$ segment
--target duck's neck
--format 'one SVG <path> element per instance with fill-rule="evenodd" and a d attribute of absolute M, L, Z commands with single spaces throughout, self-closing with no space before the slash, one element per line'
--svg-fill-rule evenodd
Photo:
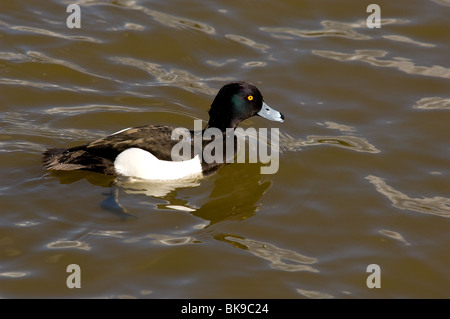
<path fill-rule="evenodd" d="M 238 126 L 241 121 L 241 120 L 232 116 L 233 115 L 225 114 L 227 115 L 211 116 L 205 129 L 210 128 L 217 128 L 221 130 L 222 132 L 226 132 L 227 129 L 233 129 L 233 130 Z"/>
<path fill-rule="evenodd" d="M 216 122 L 210 120 L 207 125 L 206 124 L 205 130 L 209 128 L 215 128 L 220 129 L 224 134 L 228 128 L 229 130 L 230 128 L 234 130 L 235 129 L 237 125 L 231 122 L 231 121 L 228 123 L 226 123 L 222 121 L 220 123 Z"/>

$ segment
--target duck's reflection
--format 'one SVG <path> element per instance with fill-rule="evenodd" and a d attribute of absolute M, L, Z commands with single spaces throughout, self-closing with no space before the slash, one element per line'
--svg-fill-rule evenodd
<path fill-rule="evenodd" d="M 103 193 L 106 197 L 100 204 L 101 208 L 116 215 L 122 220 L 129 218 L 135 218 L 129 205 L 133 206 L 130 195 L 143 196 L 138 200 L 142 204 L 149 203 L 157 209 L 181 210 L 206 220 L 208 226 L 224 220 L 244 220 L 254 215 L 258 209 L 258 202 L 266 191 L 271 186 L 272 181 L 260 174 L 260 165 L 234 164 L 235 167 L 227 166 L 210 176 L 173 181 L 151 181 L 122 178 L 117 178 L 95 173 L 79 171 L 69 172 L 55 172 L 51 174 L 57 176 L 62 184 L 69 184 L 84 179 L 94 185 L 108 187 L 109 191 Z M 202 188 L 209 193 L 196 192 L 192 201 L 191 196 L 185 196 L 185 192 L 198 187 Z"/>
<path fill-rule="evenodd" d="M 116 180 L 111 192 L 105 201 L 110 205 L 103 205 L 103 208 L 116 214 L 122 213 L 121 217 L 128 216 L 128 212 L 122 206 L 119 199 L 120 193 L 115 187 L 129 194 L 141 194 L 164 200 L 155 206 L 160 209 L 172 209 L 186 211 L 193 215 L 208 221 L 208 226 L 224 220 L 241 220 L 246 219 L 254 215 L 258 208 L 258 202 L 266 191 L 272 184 L 271 180 L 262 181 L 262 176 L 259 172 L 259 165 L 245 165 L 245 172 L 241 169 L 225 169 L 225 172 L 220 171 L 212 176 L 208 176 L 203 179 L 196 178 L 170 182 L 171 183 L 163 182 L 127 180 Z M 179 192 L 193 187 L 202 187 L 206 189 L 212 188 L 208 196 L 203 203 L 192 203 L 184 196 L 179 196 Z"/>
<path fill-rule="evenodd" d="M 230 174 L 223 174 L 218 176 L 214 183 L 214 186 L 209 196 L 208 201 L 192 214 L 208 221 L 212 224 L 225 220 L 244 220 L 254 215 L 258 209 L 258 202 L 267 190 L 272 184 L 271 180 L 262 181 L 262 175 L 259 174 L 259 166 L 250 164 L 244 179 L 241 173 L 237 172 Z"/>
<path fill-rule="evenodd" d="M 115 181 L 114 185 L 123 189 L 130 194 L 142 194 L 148 196 L 157 197 L 161 198 L 170 197 L 169 193 L 170 194 L 174 192 L 176 193 L 177 189 L 188 188 L 200 186 L 200 179 L 195 177 L 175 180 L 164 180 L 158 181 L 129 178 L 124 178 L 118 177 Z"/>

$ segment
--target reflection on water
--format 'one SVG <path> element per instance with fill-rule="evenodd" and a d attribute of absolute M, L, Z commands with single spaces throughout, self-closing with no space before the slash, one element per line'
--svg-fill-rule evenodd
<path fill-rule="evenodd" d="M 259 206 L 258 202 L 269 188 L 273 184 L 271 180 L 262 181 L 258 165 L 248 165 L 248 173 L 245 177 L 238 173 L 219 174 L 214 182 L 214 186 L 206 202 L 199 207 L 192 214 L 210 222 L 209 226 L 224 220 L 244 220 L 254 215 L 258 210 Z M 244 164 L 235 164 L 239 166 Z"/>
<path fill-rule="evenodd" d="M 124 189 L 126 193 L 131 194 L 144 194 L 148 196 L 163 197 L 167 195 L 171 192 L 179 188 L 183 188 L 194 187 L 200 186 L 200 179 L 197 177 L 191 177 L 182 179 L 172 180 L 146 180 L 134 178 L 117 177 L 115 184 L 120 187 Z"/>
<path fill-rule="evenodd" d="M 392 202 L 393 206 L 403 210 L 409 210 L 421 213 L 435 215 L 443 217 L 450 218 L 450 198 L 443 197 L 421 198 L 412 198 L 388 185 L 386 183 L 381 177 L 370 175 L 365 178 L 375 186 L 376 190 L 388 198 Z"/>
<path fill-rule="evenodd" d="M 208 222 L 201 227 L 205 228 L 224 220 L 243 220 L 248 218 L 256 213 L 258 208 L 258 202 L 272 183 L 270 180 L 262 182 L 262 177 L 259 173 L 259 165 L 248 165 L 247 175 L 243 178 L 241 171 L 228 170 L 227 174 L 220 171 L 203 183 L 208 184 L 213 183 L 210 193 L 205 203 L 197 203 L 193 204 L 187 199 L 178 195 L 178 193 L 188 188 L 201 186 L 203 181 L 194 179 L 193 180 L 175 181 L 167 183 L 163 182 L 141 181 L 136 184 L 116 184 L 117 189 L 113 187 L 106 200 L 102 202 L 102 208 L 119 216 L 122 220 L 130 217 L 134 217 L 125 204 L 121 203 L 119 190 L 122 190 L 129 194 L 140 194 L 159 198 L 167 203 L 156 205 L 160 209 L 168 209 L 188 212 L 193 215 L 201 218 Z"/>
<path fill-rule="evenodd" d="M 274 245 L 264 242 L 246 238 L 230 234 L 220 234 L 215 236 L 216 239 L 230 243 L 235 247 L 243 249 L 258 257 L 268 260 L 271 268 L 291 272 L 300 271 L 319 272 L 318 270 L 308 265 L 317 263 L 317 258 L 309 257 L 287 249 L 280 248 Z"/>
<path fill-rule="evenodd" d="M 80 180 L 85 179 L 90 183 L 97 186 L 106 187 L 110 187 L 114 181 L 114 177 L 106 175 L 84 171 L 73 171 L 69 172 L 59 171 L 52 171 L 47 173 L 59 179 L 60 184 L 71 184 Z"/>

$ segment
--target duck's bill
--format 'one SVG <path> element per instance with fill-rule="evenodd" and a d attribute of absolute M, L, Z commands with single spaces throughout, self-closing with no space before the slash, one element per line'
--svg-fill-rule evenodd
<path fill-rule="evenodd" d="M 261 109 L 257 114 L 260 116 L 269 120 L 281 122 L 284 122 L 284 118 L 283 114 L 276 110 L 272 108 L 264 102 L 263 101 L 263 105 Z"/>

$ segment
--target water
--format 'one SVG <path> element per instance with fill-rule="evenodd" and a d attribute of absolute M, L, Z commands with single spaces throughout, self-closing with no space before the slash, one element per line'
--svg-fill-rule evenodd
<path fill-rule="evenodd" d="M 235 3 L 227 1 L 77 1 L 81 9 L 81 29 L 69 29 L 66 24 L 68 1 L 14 1 L 0 3 L 0 206 L 0 297 L 9 298 L 85 298 L 450 298 L 450 237 L 449 96 L 450 2 L 446 0 L 424 1 L 377 1 L 381 9 L 381 28 L 367 28 L 367 3 L 352 1 L 252 1 Z M 40 166 L 41 154 L 46 148 L 75 146 L 132 126 L 158 124 L 192 128 L 195 119 L 207 120 L 209 106 L 219 87 L 232 80 L 251 81 L 261 89 L 266 102 L 286 116 L 284 124 L 253 118 L 242 123 L 241 127 L 279 128 L 281 149 L 277 174 L 260 175 L 261 164 L 235 164 L 224 167 L 218 173 L 187 185 L 131 185 L 116 183 L 109 177 L 88 173 L 50 174 Z M 81 271 L 81 288 L 67 288 L 68 265 L 77 264 Z M 380 266 L 381 288 L 368 288 L 366 281 L 371 263 Z"/>

